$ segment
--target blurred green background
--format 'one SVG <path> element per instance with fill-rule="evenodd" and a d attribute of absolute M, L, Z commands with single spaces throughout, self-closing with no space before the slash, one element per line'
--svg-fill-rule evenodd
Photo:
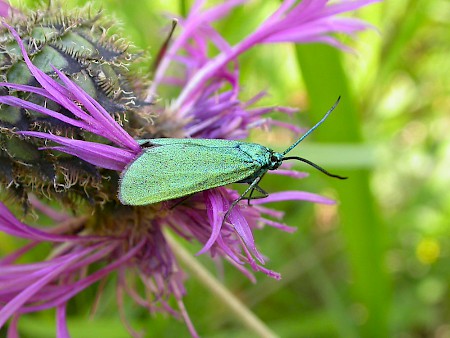
<path fill-rule="evenodd" d="M 303 126 L 312 126 L 341 94 L 342 100 L 334 115 L 294 152 L 339 174 L 349 176 L 348 181 L 336 181 L 315 171 L 305 180 L 266 176 L 262 185 L 268 193 L 295 188 L 331 196 L 340 202 L 334 207 L 295 202 L 281 203 L 272 206 L 286 211 L 285 223 L 299 228 L 295 234 L 288 234 L 268 228 L 255 233 L 259 250 L 270 258 L 267 267 L 282 273 L 282 281 L 274 281 L 262 274 L 255 275 L 259 283 L 252 284 L 233 268 L 225 263 L 223 284 L 280 337 L 450 337 L 449 283 L 450 279 L 449 233 L 450 229 L 450 136 L 450 42 L 450 2 L 446 0 L 396 0 L 372 5 L 357 12 L 355 16 L 368 21 L 377 28 L 360 34 L 354 39 L 341 39 L 355 51 L 347 53 L 322 45 L 281 45 L 257 47 L 240 58 L 244 100 L 266 88 L 270 94 L 262 103 L 299 107 L 301 112 L 288 121 Z M 121 22 L 125 33 L 137 46 L 155 55 L 167 34 L 172 13 L 187 13 L 190 2 L 146 0 L 134 1 L 104 0 L 94 4 Z M 233 313 L 191 273 L 186 285 L 189 294 L 185 297 L 186 307 L 199 333 L 205 337 L 244 337 L 253 336 Z M 111 298 L 104 297 L 96 318 L 88 320 L 93 293 L 85 292 L 71 303 L 69 329 L 74 337 L 128 337 L 118 317 L 112 285 Z M 279 1 L 258 0 L 239 8 L 215 26 L 229 42 L 237 42 L 254 28 L 278 5 Z M 150 316 L 142 309 L 130 305 L 128 315 L 133 325 L 146 331 L 148 337 L 181 337 L 189 335 L 183 323 L 163 315 Z M 20 322 L 24 336 L 47 337 L 55 335 L 53 314 L 45 313 L 26 317 Z M 275 128 L 265 137 L 259 130 L 252 133 L 252 139 L 278 150 L 284 149 L 295 138 Z M 212 272 L 221 277 L 208 257 L 197 257 Z M 71 0 L 65 6 L 70 7 L 87 2 Z M 186 245 L 194 254 L 199 247 Z M 311 170 L 298 164 L 298 169 Z M 23 5 L 26 1 L 11 1 Z"/>

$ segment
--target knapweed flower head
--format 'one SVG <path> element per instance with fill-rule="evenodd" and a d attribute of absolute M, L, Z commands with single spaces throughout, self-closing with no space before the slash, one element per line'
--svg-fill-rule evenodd
<path fill-rule="evenodd" d="M 211 25 L 247 1 L 233 0 L 206 9 L 204 1 L 197 1 L 186 18 L 179 18 L 179 34 L 162 56 L 150 85 L 146 86 L 149 76 L 139 80 L 133 79 L 128 64 L 139 61 L 120 38 L 108 31 L 108 24 L 99 13 L 83 15 L 87 10 L 68 14 L 53 8 L 33 13 L 13 13 L 8 7 L 2 30 L 1 45 L 0 178 L 2 203 L 0 203 L 0 230 L 8 235 L 29 240 L 28 244 L 0 260 L 0 328 L 9 320 L 8 334 L 17 337 L 17 322 L 22 314 L 56 308 L 58 337 L 69 337 L 66 325 L 66 307 L 71 298 L 95 283 L 104 282 L 112 273 L 116 274 L 119 309 L 123 312 L 123 295 L 152 312 L 163 311 L 184 318 L 192 335 L 197 335 L 182 302 L 185 277 L 167 241 L 165 230 L 170 229 L 181 238 L 202 244 L 199 253 L 226 260 L 254 281 L 252 270 L 279 279 L 279 274 L 264 267 L 265 259 L 256 246 L 252 231 L 268 226 L 289 232 L 295 230 L 281 223 L 282 213 L 263 206 L 271 201 L 296 200 L 330 204 L 331 200 L 308 192 L 288 191 L 271 193 L 269 197 L 252 201 L 252 207 L 243 203 L 229 208 L 240 195 L 228 186 L 210 189 L 185 198 L 139 207 L 122 205 L 117 196 L 120 173 L 143 152 L 139 139 L 180 138 L 244 139 L 251 128 L 276 124 L 297 132 L 298 127 L 268 119 L 267 115 L 274 110 L 290 114 L 294 110 L 282 107 L 258 108 L 252 107 L 265 93 L 260 93 L 247 102 L 240 101 L 238 56 L 256 45 L 289 42 L 298 43 L 321 42 L 342 47 L 331 33 L 351 34 L 366 28 L 365 23 L 338 15 L 374 2 L 373 0 L 337 1 L 330 4 L 325 0 L 286 1 L 251 34 L 235 45 L 229 45 Z M 54 247 L 46 260 L 26 264 L 16 263 L 31 249 L 49 242 Z M 45 229 L 23 223 L 20 219 L 31 213 L 49 216 L 55 224 Z M 158 97 L 160 86 L 171 86 L 179 89 L 179 96 L 172 98 Z M 305 174 L 285 169 L 273 172 L 301 179 Z M 218 52 L 214 55 L 208 55 L 211 43 Z M 177 68 L 177 78 L 171 75 L 171 67 Z M 170 305 L 170 298 L 176 299 L 177 309 Z M 61 208 L 53 209 L 56 201 Z"/>

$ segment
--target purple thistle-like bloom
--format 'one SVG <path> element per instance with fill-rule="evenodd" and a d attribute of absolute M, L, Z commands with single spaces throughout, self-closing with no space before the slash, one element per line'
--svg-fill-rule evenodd
<path fill-rule="evenodd" d="M 53 219 L 56 225 L 44 231 L 22 223 L 8 209 L 4 204 L 0 203 L 0 230 L 12 236 L 27 239 L 30 243 L 0 261 L 0 328 L 10 319 L 9 336 L 17 336 L 17 321 L 22 314 L 53 308 L 57 309 L 58 337 L 69 337 L 65 322 L 67 302 L 84 289 L 116 272 L 118 276 L 117 286 L 118 302 L 122 304 L 121 297 L 126 294 L 139 305 L 151 311 L 165 311 L 177 316 L 180 312 L 193 336 L 197 335 L 183 306 L 182 298 L 185 293 L 183 284 L 184 276 L 166 240 L 163 229 L 167 227 L 186 240 L 199 242 L 203 246 L 199 253 L 224 258 L 253 280 L 253 276 L 245 266 L 274 278 L 281 278 L 278 274 L 264 267 L 264 257 L 257 249 L 252 231 L 266 225 L 290 232 L 296 230 L 281 223 L 282 213 L 263 207 L 267 203 L 288 200 L 301 200 L 316 203 L 333 204 L 331 200 L 311 193 L 296 191 L 272 192 L 268 198 L 253 201 L 252 208 L 241 203 L 231 210 L 227 222 L 222 221 L 232 202 L 239 197 L 237 192 L 224 186 L 198 193 L 181 204 L 170 201 L 143 207 L 121 206 L 114 195 L 117 211 L 111 217 L 106 209 L 99 217 L 102 222 L 100 226 L 90 225 L 90 215 L 81 213 L 75 217 L 52 210 L 41 201 L 31 198 L 33 207 Z M 249 129 L 263 125 L 280 125 L 297 132 L 300 128 L 266 119 L 266 113 L 277 110 L 291 115 L 291 109 L 281 107 L 267 108 L 251 108 L 265 93 L 260 93 L 248 102 L 240 102 L 239 72 L 237 57 L 247 50 L 259 44 L 290 42 L 298 43 L 321 42 L 342 47 L 329 33 L 352 34 L 368 26 L 360 21 L 335 16 L 374 2 L 370 0 L 341 1 L 330 4 L 324 0 L 305 0 L 298 4 L 291 0 L 287 1 L 254 32 L 236 45 L 230 46 L 210 25 L 225 16 L 235 7 L 246 1 L 234 0 L 203 10 L 204 1 L 196 1 L 188 17 L 179 21 L 184 29 L 161 60 L 153 81 L 146 94 L 148 102 L 152 102 L 162 84 L 181 88 L 181 94 L 167 107 L 153 107 L 159 113 L 155 119 L 154 136 L 176 137 L 241 139 L 246 137 Z M 0 96 L 0 103 L 31 110 L 54 118 L 74 127 L 107 140 L 107 144 L 72 138 L 43 131 L 18 130 L 17 134 L 24 138 L 41 138 L 50 142 L 41 149 L 63 152 L 79 158 L 97 167 L 120 172 L 143 151 L 139 145 L 110 115 L 101 105 L 57 68 L 53 68 L 56 78 L 52 78 L 33 64 L 20 37 L 12 27 L 8 27 L 18 44 L 28 68 L 40 87 L 5 82 L 0 85 L 16 91 L 34 93 L 67 109 L 73 116 L 65 114 L 15 96 Z M 17 260 L 32 249 L 42 243 L 51 243 L 56 247 L 46 261 L 27 264 L 16 264 Z M 150 300 L 137 292 L 137 285 L 131 285 L 126 276 L 132 270 L 137 271 L 138 281 L 154 297 Z M 168 77 L 168 68 L 175 65 L 184 69 L 180 78 Z M 306 175 L 284 168 L 273 173 L 299 178 Z M 210 42 L 220 51 L 216 56 L 210 57 L 207 52 Z M 179 312 L 172 308 L 167 301 L 173 296 L 177 301 Z M 86 275 L 86 268 L 100 262 L 101 267 Z"/>

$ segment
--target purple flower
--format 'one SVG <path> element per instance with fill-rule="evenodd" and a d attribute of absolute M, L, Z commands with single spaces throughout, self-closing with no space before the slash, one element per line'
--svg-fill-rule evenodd
<path fill-rule="evenodd" d="M 0 1 L 0 16 L 3 17 L 8 17 L 10 15 L 11 7 L 7 1 Z"/>
<path fill-rule="evenodd" d="M 57 310 L 58 337 L 69 337 L 65 321 L 67 301 L 95 282 L 103 281 L 113 272 L 118 274 L 117 291 L 119 305 L 124 294 L 149 311 L 164 311 L 184 318 L 193 337 L 197 335 L 182 302 L 184 293 L 184 276 L 168 243 L 164 229 L 169 228 L 179 236 L 190 241 L 198 241 L 203 247 L 198 253 L 227 260 L 253 281 L 253 276 L 247 267 L 278 279 L 280 275 L 264 267 L 265 259 L 256 246 L 252 231 L 267 225 L 289 232 L 296 230 L 281 223 L 282 213 L 263 207 L 267 203 L 288 200 L 296 200 L 332 204 L 331 200 L 308 192 L 288 191 L 271 193 L 269 197 L 253 201 L 250 208 L 244 202 L 231 209 L 227 223 L 221 220 L 239 194 L 232 189 L 221 187 L 198 193 L 181 203 L 175 200 L 142 207 L 121 206 L 116 196 L 110 196 L 104 208 L 95 209 L 92 214 L 80 212 L 75 216 L 69 216 L 68 210 L 56 211 L 47 206 L 47 201 L 31 196 L 30 203 L 37 210 L 53 219 L 55 226 L 42 230 L 23 223 L 0 202 L 0 232 L 29 240 L 29 244 L 0 260 L 0 327 L 10 320 L 8 335 L 17 336 L 17 321 L 22 314 L 53 308 Z M 290 114 L 294 111 L 285 107 L 251 108 L 265 93 L 258 94 L 248 102 L 240 102 L 238 55 L 259 44 L 290 42 L 298 43 L 321 42 L 343 47 L 330 33 L 352 34 L 368 26 L 360 21 L 336 16 L 376 1 L 372 0 L 339 1 L 331 4 L 323 0 L 286 1 L 253 33 L 234 46 L 228 44 L 210 25 L 225 16 L 235 7 L 246 1 L 233 0 L 207 9 L 203 9 L 203 1 L 196 2 L 187 18 L 179 20 L 183 30 L 164 56 L 146 93 L 146 101 L 151 103 L 162 85 L 179 87 L 182 93 L 168 106 L 153 106 L 157 114 L 149 136 L 239 139 L 246 138 L 249 129 L 263 125 L 279 125 L 298 132 L 298 127 L 267 119 L 265 115 L 275 110 Z M 107 140 L 101 143 L 54 134 L 48 131 L 16 130 L 23 139 L 38 138 L 47 141 L 41 150 L 61 152 L 72 155 L 98 168 L 120 172 L 142 151 L 135 139 L 94 99 L 56 67 L 52 78 L 33 64 L 19 35 L 11 26 L 7 26 L 19 46 L 26 65 L 39 86 L 24 85 L 4 82 L 0 85 L 14 91 L 32 93 L 57 104 L 72 114 L 66 114 L 13 95 L 0 96 L 0 103 L 29 110 L 51 117 L 85 133 Z M 53 243 L 54 249 L 48 259 L 30 264 L 17 264 L 16 260 L 42 243 Z M 138 282 L 153 296 L 153 301 L 138 293 L 138 285 L 130 285 L 126 275 L 136 272 Z M 299 178 L 306 175 L 284 168 L 273 173 Z M 183 69 L 179 78 L 168 77 L 168 68 L 174 66 Z M 211 42 L 220 52 L 212 57 L 206 53 Z M 178 311 L 169 305 L 170 296 L 177 300 Z M 97 268 L 86 275 L 87 268 L 95 264 Z"/>

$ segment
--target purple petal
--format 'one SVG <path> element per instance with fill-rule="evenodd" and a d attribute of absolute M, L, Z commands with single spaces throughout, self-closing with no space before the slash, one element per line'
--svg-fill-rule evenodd
<path fill-rule="evenodd" d="M 309 176 L 309 174 L 304 172 L 299 172 L 294 170 L 278 169 L 269 173 L 276 175 L 288 176 L 293 178 L 300 179 L 304 178 Z"/>
<path fill-rule="evenodd" d="M 57 337 L 60 338 L 70 338 L 70 335 L 67 327 L 66 312 L 66 305 L 65 303 L 60 305 L 57 308 L 56 314 L 57 332 Z"/>
<path fill-rule="evenodd" d="M 64 107 L 69 110 L 78 117 L 83 118 L 76 113 L 80 113 L 82 115 L 86 115 L 73 101 L 69 99 L 70 93 L 69 91 L 46 74 L 33 64 L 29 58 L 22 40 L 14 28 L 5 23 L 2 24 L 7 27 L 19 45 L 23 57 L 26 64 L 28 68 L 35 78 L 44 89 L 50 94 L 54 101 L 60 104 Z"/>
<path fill-rule="evenodd" d="M 180 35 L 172 44 L 166 53 L 167 57 L 163 58 L 155 74 L 152 85 L 149 90 L 146 100 L 151 101 L 155 94 L 157 87 L 164 77 L 171 62 L 171 57 L 175 56 L 185 45 L 187 41 L 191 36 L 192 33 L 198 31 L 199 26 L 203 26 L 219 19 L 226 15 L 235 7 L 242 3 L 246 3 L 246 0 L 231 0 L 216 6 L 211 9 L 202 12 L 201 9 L 203 2 L 197 1 L 191 9 L 189 16 L 184 22 L 180 20 L 180 23 L 184 29 Z"/>
<path fill-rule="evenodd" d="M 0 202 L 0 231 L 10 234 L 10 235 L 33 240 L 38 241 L 60 242 L 75 241 L 85 241 L 87 242 L 96 239 L 103 238 L 96 236 L 89 236 L 83 237 L 79 236 L 61 235 L 53 234 L 43 231 L 37 229 L 33 227 L 27 225 L 19 221 L 9 210 L 4 204 Z"/>
<path fill-rule="evenodd" d="M 8 328 L 7 337 L 10 338 L 20 338 L 18 331 L 18 321 L 20 317 L 18 314 L 14 314 L 16 315 L 13 315 L 9 323 Z"/>
<path fill-rule="evenodd" d="M 10 16 L 12 9 L 13 8 L 9 5 L 8 1 L 1 0 L 0 3 L 0 16 L 6 18 Z"/>
<path fill-rule="evenodd" d="M 243 265 L 244 263 L 232 249 L 230 248 L 229 243 L 226 242 L 221 235 L 217 237 L 217 243 L 222 250 L 224 250 L 225 255 L 231 259 L 231 260 L 240 265 Z"/>
<path fill-rule="evenodd" d="M 277 219 L 281 219 L 283 218 L 285 213 L 281 211 L 268 208 L 264 207 L 260 205 L 256 205 L 252 202 L 252 203 L 258 210 L 261 214 L 264 214 Z"/>
<path fill-rule="evenodd" d="M 9 104 L 35 110 L 39 112 L 59 119 L 62 121 L 104 137 L 115 143 L 136 153 L 140 152 L 141 149 L 139 145 L 106 111 L 100 104 L 91 97 L 59 70 L 52 67 L 66 87 L 63 86 L 35 66 L 33 64 L 29 58 L 22 40 L 16 31 L 12 27 L 5 23 L 3 23 L 10 31 L 18 43 L 25 61 L 30 71 L 46 92 L 43 96 L 50 99 L 64 107 L 82 121 L 75 120 L 45 108 L 30 103 L 26 103 L 22 100 L 15 98 L 11 98 L 5 97 L 3 102 Z M 39 93 L 43 90 L 31 89 L 25 85 L 3 84 L 6 86 L 16 89 L 30 91 L 34 93 Z M 74 101 L 75 100 L 83 104 L 89 114 L 82 110 Z"/>
<path fill-rule="evenodd" d="M 253 274 L 246 269 L 246 268 L 242 266 L 242 263 L 240 263 L 236 262 L 228 257 L 225 257 L 225 259 L 229 262 L 245 276 L 253 283 L 256 283 L 256 280 Z"/>
<path fill-rule="evenodd" d="M 271 193 L 268 197 L 261 199 L 252 200 L 252 204 L 257 205 L 275 202 L 293 200 L 302 200 L 315 203 L 327 204 L 331 205 L 337 203 L 334 200 L 312 193 L 300 191 L 283 191 L 285 192 Z"/>
<path fill-rule="evenodd" d="M 264 260 L 262 256 L 258 251 L 254 240 L 252 232 L 247 221 L 240 211 L 239 207 L 237 204 L 229 213 L 228 219 L 229 218 L 235 230 L 245 244 L 244 248 L 248 248 L 249 251 L 264 265 Z"/>
<path fill-rule="evenodd" d="M 146 241 L 143 240 L 132 248 L 127 252 L 112 263 L 101 269 L 96 271 L 90 275 L 82 279 L 71 284 L 64 294 L 61 294 L 59 298 L 51 301 L 46 304 L 46 308 L 54 307 L 64 303 L 80 292 L 96 282 L 108 276 L 112 272 L 122 265 L 126 263 L 134 257 L 142 248 Z M 104 254 L 103 257 L 108 257 L 108 254 Z M 97 257 L 96 260 L 100 260 Z M 37 311 L 34 308 L 33 311 Z"/>
<path fill-rule="evenodd" d="M 46 149 L 52 149 L 61 151 L 78 157 L 90 163 L 103 168 L 114 170 L 122 171 L 128 163 L 130 163 L 136 156 L 135 154 L 130 152 L 130 151 L 99 143 L 80 140 L 71 139 L 42 132 L 23 131 L 17 133 L 23 135 L 47 139 L 63 145 L 62 147 L 46 147 Z"/>
<path fill-rule="evenodd" d="M 41 201 L 33 194 L 29 194 L 28 197 L 29 202 L 32 204 L 35 209 L 52 219 L 53 221 L 58 222 L 62 222 L 67 220 L 71 217 L 67 213 L 56 210 L 53 208 L 45 204 Z"/>
<path fill-rule="evenodd" d="M 99 124 L 106 132 L 105 135 L 100 134 L 100 129 L 96 133 L 109 139 L 115 143 L 139 153 L 141 150 L 140 146 L 107 112 L 101 105 L 86 93 L 86 92 L 73 82 L 64 74 L 57 69 L 53 67 L 54 70 L 69 90 L 74 96 L 77 101 L 81 102 Z"/>
<path fill-rule="evenodd" d="M 0 261 L 0 266 L 4 265 L 5 266 L 13 263 L 25 254 L 31 250 L 39 244 L 39 242 L 31 242 L 12 253 L 7 256 L 1 258 Z"/>
<path fill-rule="evenodd" d="M 261 217 L 261 221 L 265 224 L 269 226 L 286 232 L 291 233 L 297 231 L 297 228 L 288 226 L 282 223 L 273 221 L 268 219 L 262 218 Z"/>
<path fill-rule="evenodd" d="M 72 119 L 64 115 L 51 110 L 47 108 L 25 100 L 12 96 L 0 96 L 0 103 L 3 103 L 12 106 L 29 109 L 58 119 L 62 121 L 77 127 L 85 129 L 92 132 L 92 128 L 88 124 L 83 121 L 77 120 Z"/>
<path fill-rule="evenodd" d="M 210 222 L 212 229 L 211 236 L 203 247 L 196 255 L 204 254 L 205 252 L 209 250 L 216 241 L 222 227 L 223 221 L 223 216 L 226 211 L 224 205 L 222 196 L 216 189 L 204 191 L 205 201 L 207 201 L 207 211 Z"/>
<path fill-rule="evenodd" d="M 203 88 L 207 87 L 216 77 L 225 72 L 229 63 L 234 61 L 242 53 L 258 44 L 278 42 L 293 42 L 298 43 L 314 41 L 328 43 L 337 46 L 341 45 L 333 38 L 326 35 L 330 33 L 338 33 L 351 34 L 359 30 L 368 28 L 359 21 L 347 18 L 343 19 L 335 15 L 354 10 L 376 1 L 377 0 L 348 1 L 329 5 L 326 0 L 313 0 L 303 1 L 297 4 L 292 0 L 283 2 L 275 13 L 264 22 L 260 26 L 255 32 L 236 45 L 228 48 L 220 54 L 206 62 L 198 62 L 199 67 L 192 73 L 177 99 L 172 106 L 172 111 L 180 111 L 182 116 L 186 115 L 200 96 Z M 206 20 L 198 6 L 196 12 L 187 18 L 184 26 L 185 30 L 180 38 L 175 41 L 169 54 L 171 56 L 175 55 L 183 48 L 189 46 L 188 39 L 198 37 L 198 27 L 203 25 L 207 26 L 212 21 L 218 19 L 223 8 L 221 6 L 203 11 L 211 17 Z M 168 56 L 163 62 L 165 66 L 159 70 L 158 79 L 154 84 L 155 87 L 160 81 L 170 61 Z M 153 98 L 154 86 L 150 91 Z M 195 54 L 190 53 L 191 57 L 195 58 Z M 205 35 L 204 40 L 211 37 Z"/>
<path fill-rule="evenodd" d="M 45 89 L 28 85 L 18 84 L 6 82 L 0 82 L 0 86 L 2 86 L 6 87 L 20 91 L 31 92 L 29 93 L 34 93 L 47 98 L 51 100 L 53 100 L 53 96 L 48 93 Z"/>
<path fill-rule="evenodd" d="M 32 283 L 29 287 L 26 288 L 0 309 L 0 327 L 2 327 L 8 319 L 10 317 L 24 305 L 30 297 L 41 289 L 56 277 L 79 257 L 73 257 L 67 260 L 63 263 L 53 267 L 53 269 L 46 271 L 46 274 L 41 278 Z"/>

